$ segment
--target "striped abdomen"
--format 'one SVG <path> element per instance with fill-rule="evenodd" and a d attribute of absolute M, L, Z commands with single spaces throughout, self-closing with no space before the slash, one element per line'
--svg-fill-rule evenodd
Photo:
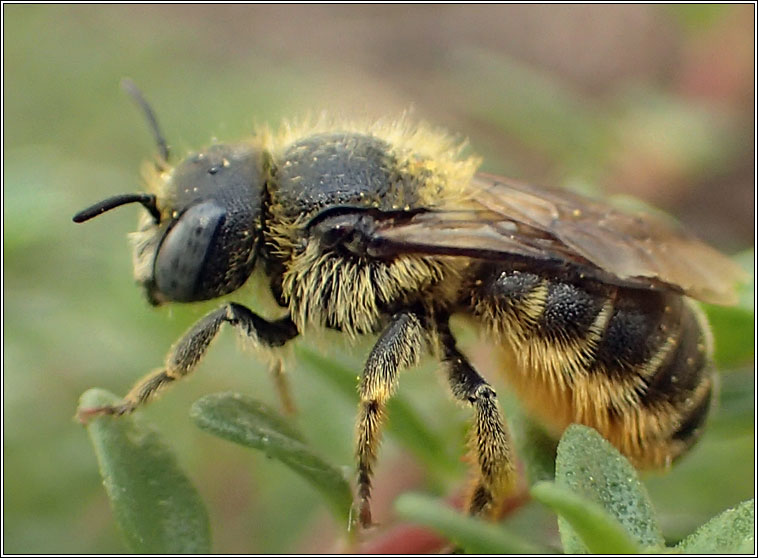
<path fill-rule="evenodd" d="M 697 307 L 688 300 L 674 293 L 625 288 L 577 279 L 554 280 L 533 273 L 491 266 L 475 289 L 473 303 L 475 311 L 503 347 L 504 371 L 523 402 L 557 434 L 574 421 L 596 428 L 638 466 L 664 466 L 681 454 L 699 438 L 709 408 L 714 379 L 709 366 L 711 344 L 707 325 Z"/>

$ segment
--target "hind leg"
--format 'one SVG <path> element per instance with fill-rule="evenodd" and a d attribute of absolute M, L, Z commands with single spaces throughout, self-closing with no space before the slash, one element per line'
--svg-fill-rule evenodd
<path fill-rule="evenodd" d="M 474 413 L 474 419 L 470 437 L 470 449 L 477 465 L 477 471 L 475 481 L 467 503 L 467 508 L 470 515 L 489 517 L 495 512 L 498 505 L 513 489 L 515 482 L 515 466 L 510 438 L 500 413 L 495 392 L 490 386 L 476 371 L 461 352 L 457 349 L 454 338 L 447 327 L 441 329 L 440 337 L 449 384 L 455 398 L 472 406 Z"/>

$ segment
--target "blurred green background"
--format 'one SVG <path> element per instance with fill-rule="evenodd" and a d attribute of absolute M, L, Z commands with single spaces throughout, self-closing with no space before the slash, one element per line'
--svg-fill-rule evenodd
<path fill-rule="evenodd" d="M 754 246 L 754 6 L 563 6 L 82 6 L 3 5 L 4 45 L 3 319 L 4 553 L 115 553 L 127 551 L 116 530 L 85 430 L 73 420 L 79 394 L 95 385 L 123 394 L 141 375 L 160 365 L 170 344 L 214 303 L 151 310 L 133 284 L 126 233 L 133 229 L 138 208 L 124 208 L 85 225 L 73 225 L 71 215 L 94 201 L 139 189 L 139 166 L 155 149 L 143 118 L 119 87 L 121 77 L 131 76 L 151 100 L 176 155 L 212 141 L 245 138 L 256 124 L 325 111 L 356 116 L 398 114 L 411 106 L 415 116 L 460 133 L 485 160 L 484 169 L 537 183 L 636 196 L 673 214 L 708 241 L 730 254 Z M 315 492 L 280 464 L 199 431 L 186 416 L 191 402 L 205 394 L 231 389 L 277 404 L 274 389 L 261 364 L 235 347 L 234 334 L 225 332 L 195 375 L 140 412 L 168 439 L 209 507 L 216 552 L 321 552 L 338 550 L 343 525 L 335 525 Z M 669 475 L 645 477 L 668 539 L 675 542 L 716 513 L 754 495 L 754 364 L 744 356 L 732 360 L 722 375 L 722 398 L 703 441 Z M 449 457 L 460 475 L 445 483 L 428 485 L 429 471 L 389 435 L 382 448 L 376 479 L 375 512 L 380 523 L 392 524 L 392 500 L 409 488 L 450 494 L 464 482 L 463 435 L 467 413 L 454 405 L 430 365 L 401 378 L 400 393 L 427 419 L 432 431 L 450 440 Z M 303 365 L 292 367 L 291 380 L 299 411 L 296 421 L 316 450 L 351 475 L 355 400 L 336 392 L 328 380 Z M 536 540 L 555 540 L 555 518 L 531 503 L 507 520 Z M 753 329 L 727 333 L 731 342 L 751 356 Z M 345 360 L 358 373 L 367 345 Z M 483 371 L 503 391 L 495 373 Z"/>

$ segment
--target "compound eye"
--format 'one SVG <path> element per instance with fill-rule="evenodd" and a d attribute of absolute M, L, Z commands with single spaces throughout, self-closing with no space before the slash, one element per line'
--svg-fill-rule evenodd
<path fill-rule="evenodd" d="M 225 209 L 212 202 L 205 202 L 191 207 L 184 212 L 166 234 L 157 252 L 154 269 L 154 279 L 157 290 L 169 300 L 185 302 L 204 299 L 203 293 L 198 292 L 201 278 L 210 256 L 214 251 L 214 244 L 226 217 Z"/>

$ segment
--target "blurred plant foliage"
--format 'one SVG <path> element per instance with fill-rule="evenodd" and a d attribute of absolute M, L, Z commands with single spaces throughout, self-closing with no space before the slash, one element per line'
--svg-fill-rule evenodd
<path fill-rule="evenodd" d="M 532 497 L 557 513 L 563 553 L 569 554 L 653 554 L 674 553 L 697 554 L 717 553 L 724 554 L 754 554 L 754 500 L 749 500 L 721 513 L 673 548 L 666 545 L 648 495 L 631 464 L 594 430 L 584 426 L 574 425 L 566 430 L 559 444 L 555 481 L 540 481 L 531 488 Z M 454 512 L 435 499 L 409 494 L 399 497 L 396 506 L 401 516 L 441 531 L 466 552 L 500 554 L 554 553 L 556 549 L 542 546 L 504 526 L 488 524 Z"/>
<path fill-rule="evenodd" d="M 593 429 L 575 424 L 565 432 L 558 446 L 555 481 L 541 481 L 531 487 L 531 496 L 557 513 L 563 552 L 568 554 L 707 553 L 754 553 L 754 500 L 747 501 L 718 515 L 673 548 L 667 547 L 648 495 L 631 464 Z M 193 487 L 176 466 L 167 445 L 150 430 L 137 424 L 132 417 L 117 419 L 102 416 L 88 426 L 115 515 L 129 547 L 135 552 L 199 553 L 209 549 L 207 514 Z M 338 523 L 347 525 L 351 501 L 350 487 L 337 468 L 320 459 L 288 422 L 259 402 L 243 396 L 227 393 L 204 397 L 193 406 L 192 417 L 201 428 L 236 443 L 264 451 L 268 457 L 279 460 L 305 478 L 321 494 Z M 510 529 L 462 515 L 430 497 L 406 494 L 395 503 L 400 517 L 438 530 L 467 553 L 520 554 L 551 553 L 555 550 Z M 116 398 L 97 389 L 83 395 L 82 405 L 113 403 Z"/>

